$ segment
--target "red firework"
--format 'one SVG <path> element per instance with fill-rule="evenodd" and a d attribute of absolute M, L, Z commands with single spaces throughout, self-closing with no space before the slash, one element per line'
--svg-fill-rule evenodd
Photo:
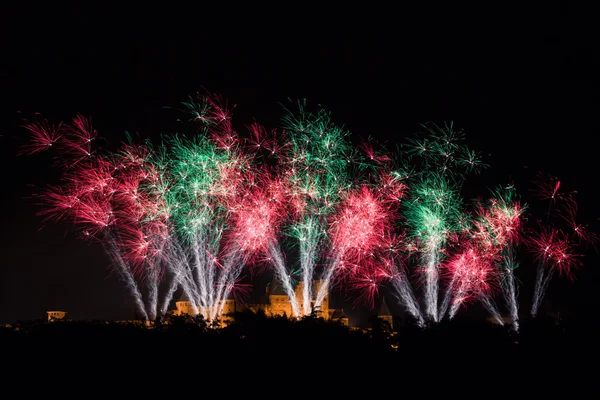
<path fill-rule="evenodd" d="M 247 126 L 247 129 L 250 135 L 246 140 L 246 147 L 250 153 L 259 153 L 265 151 L 268 156 L 275 156 L 279 150 L 277 135 L 275 130 L 268 130 L 263 126 L 257 123 L 254 123 Z"/>
<path fill-rule="evenodd" d="M 579 243 L 586 246 L 591 246 L 595 248 L 600 238 L 595 233 L 590 231 L 587 225 L 579 224 L 578 222 L 578 207 L 577 203 L 574 199 L 570 198 L 563 204 L 563 208 L 559 212 L 560 216 L 570 229 L 570 233 L 575 239 Z"/>
<path fill-rule="evenodd" d="M 571 238 L 561 230 L 553 228 L 542 227 L 539 231 L 533 232 L 529 240 L 530 249 L 534 255 L 534 259 L 549 268 L 553 268 L 559 271 L 560 275 L 564 275 L 574 280 L 573 270 L 581 266 L 582 256 L 576 252 L 576 244 L 572 242 Z"/>
<path fill-rule="evenodd" d="M 360 190 L 352 192 L 343 200 L 341 209 L 335 216 L 330 229 L 330 235 L 334 252 L 339 254 L 344 260 L 352 260 L 359 263 L 364 259 L 370 257 L 385 235 L 391 215 L 387 213 L 387 209 L 373 191 L 364 185 Z"/>
<path fill-rule="evenodd" d="M 500 199 L 490 199 L 486 207 L 477 203 L 477 208 L 476 217 L 473 221 L 473 227 L 470 231 L 466 231 L 467 235 L 470 236 L 474 243 L 481 251 L 494 257 L 499 256 L 501 251 L 507 247 L 517 244 L 521 236 L 522 226 L 522 216 L 524 211 L 521 205 L 516 202 L 509 204 Z"/>
<path fill-rule="evenodd" d="M 35 122 L 28 122 L 23 126 L 30 133 L 29 143 L 21 147 L 20 155 L 29 155 L 42 152 L 49 149 L 59 141 L 62 137 L 64 132 L 62 122 L 55 125 L 50 123 L 45 119 Z"/>
<path fill-rule="evenodd" d="M 64 140 L 60 141 L 64 151 L 64 155 L 68 156 L 68 163 L 72 165 L 76 164 L 83 160 L 88 159 L 92 156 L 93 152 L 92 147 L 92 143 L 97 137 L 97 131 L 91 126 L 91 119 L 85 117 L 79 114 L 77 114 L 72 120 L 70 124 L 65 124 L 64 127 L 65 131 Z"/>
<path fill-rule="evenodd" d="M 560 191 L 561 187 L 561 181 L 556 177 L 548 176 L 538 173 L 537 178 L 537 182 L 535 194 L 543 200 L 551 200 L 553 203 L 565 196 L 565 194 Z"/>
<path fill-rule="evenodd" d="M 552 270 L 558 270 L 559 274 L 566 276 L 570 279 L 574 279 L 574 271 L 582 265 L 583 255 L 579 249 L 582 245 L 595 246 L 599 238 L 584 225 L 577 222 L 578 206 L 574 197 L 575 191 L 565 193 L 562 186 L 557 178 L 552 178 L 540 182 L 540 198 L 552 201 L 551 205 L 557 203 L 553 213 L 548 212 L 543 225 L 539 220 L 537 229 L 532 229 L 527 242 L 529 249 L 533 254 L 534 260 Z"/>
<path fill-rule="evenodd" d="M 155 188 L 159 179 L 157 171 L 148 165 L 149 150 L 144 145 L 123 145 L 118 155 L 109 159 L 92 153 L 91 143 L 98 135 L 88 119 L 78 114 L 69 125 L 64 126 L 65 137 L 62 143 L 63 154 L 71 157 L 72 162 L 66 162 L 62 187 L 49 187 L 40 197 L 44 202 L 44 209 L 39 213 L 47 219 L 64 220 L 68 218 L 85 237 L 104 241 L 111 237 L 117 240 L 116 245 L 131 264 L 134 272 L 142 272 L 142 266 L 159 255 L 169 236 L 168 217 L 163 199 Z"/>
<path fill-rule="evenodd" d="M 386 193 L 364 186 L 359 189 L 349 192 L 341 203 L 338 212 L 334 214 L 329 230 L 332 246 L 332 256 L 334 260 L 338 260 L 334 277 L 335 281 L 344 281 L 350 289 L 357 291 L 359 295 L 356 300 L 372 307 L 381 285 L 393 278 L 391 258 L 394 250 L 398 249 L 398 238 L 392 235 L 395 218 L 395 214 Z"/>
<path fill-rule="evenodd" d="M 283 195 L 281 192 L 282 186 L 267 177 L 260 182 L 252 186 L 229 208 L 232 213 L 231 222 L 231 242 L 228 246 L 233 246 L 235 250 L 239 249 L 246 253 L 247 257 L 255 258 L 268 253 L 270 245 L 277 242 L 276 234 L 285 215 L 284 204 L 281 200 Z"/>
<path fill-rule="evenodd" d="M 402 182 L 401 178 L 389 172 L 384 171 L 379 174 L 379 182 L 377 188 L 383 199 L 392 203 L 393 204 L 401 201 L 408 189 L 408 186 Z"/>
<path fill-rule="evenodd" d="M 465 250 L 451 257 L 444 265 L 444 271 L 453 284 L 452 288 L 454 301 L 463 304 L 473 301 L 484 296 L 490 296 L 495 292 L 496 270 L 493 266 L 493 258 L 481 253 L 477 248 L 467 245 Z"/>
<path fill-rule="evenodd" d="M 368 308 L 373 308 L 381 287 L 392 278 L 390 274 L 384 267 L 372 265 L 370 267 L 362 268 L 357 268 L 351 279 L 348 283 L 350 289 L 358 292 L 359 294 L 355 301 L 358 303 L 364 303 Z"/>
<path fill-rule="evenodd" d="M 388 163 L 392 161 L 389 155 L 383 153 L 379 153 L 374 147 L 372 143 L 366 142 L 362 142 L 359 146 L 360 148 L 370 160 L 381 164 Z"/>

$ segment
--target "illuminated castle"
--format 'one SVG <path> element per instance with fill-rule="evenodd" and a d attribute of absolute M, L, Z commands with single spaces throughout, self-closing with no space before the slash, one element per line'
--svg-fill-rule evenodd
<path fill-rule="evenodd" d="M 66 319 L 66 314 L 68 314 L 64 311 L 47 311 L 47 318 L 48 322 L 51 322 L 57 320 L 62 320 Z"/>
<path fill-rule="evenodd" d="M 224 324 L 234 313 L 248 310 L 255 312 L 263 311 L 268 317 L 279 316 L 287 316 L 289 317 L 293 315 L 291 301 L 278 282 L 274 279 L 266 288 L 266 293 L 257 304 L 247 304 L 239 303 L 231 299 L 225 301 L 223 308 Z M 318 315 L 328 321 L 338 321 L 347 326 L 348 324 L 348 319 L 341 309 L 337 309 L 329 308 L 329 295 L 327 294 L 323 300 Z M 176 310 L 171 311 L 173 315 L 194 315 L 195 308 L 191 301 L 184 298 L 176 302 Z M 295 294 L 300 310 L 304 305 L 302 299 L 303 283 L 301 282 L 295 287 Z M 325 282 L 321 280 L 315 280 L 313 283 L 314 292 L 318 292 L 321 287 Z M 311 310 L 315 299 L 311 299 Z"/>

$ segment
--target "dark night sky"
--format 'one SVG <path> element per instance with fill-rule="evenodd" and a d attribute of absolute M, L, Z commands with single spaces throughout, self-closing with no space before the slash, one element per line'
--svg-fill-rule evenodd
<path fill-rule="evenodd" d="M 122 283 L 108 273 L 108 260 L 99 245 L 79 241 L 66 225 L 43 225 L 28 197 L 45 184 L 57 182 L 47 156 L 15 156 L 26 137 L 20 119 L 37 111 L 54 121 L 68 120 L 78 112 L 91 117 L 100 135 L 117 144 L 128 130 L 152 139 L 175 128 L 175 115 L 164 106 L 175 106 L 203 87 L 235 104 L 234 119 L 241 127 L 253 118 L 267 126 L 277 127 L 282 100 L 304 98 L 331 111 L 333 119 L 358 137 L 371 137 L 394 144 L 419 130 L 419 123 L 452 121 L 465 131 L 468 143 L 483 154 L 490 168 L 480 176 L 469 180 L 468 195 L 487 195 L 487 188 L 513 180 L 522 194 L 528 194 L 528 183 L 538 170 L 553 174 L 577 190 L 583 217 L 595 227 L 598 220 L 597 118 L 599 103 L 596 73 L 600 65 L 595 24 L 588 11 L 567 8 L 552 0 L 539 9 L 442 9 L 432 5 L 419 8 L 328 9 L 297 5 L 279 10 L 205 6 L 173 8 L 105 8 L 77 5 L 63 6 L 4 5 L 0 20 L 0 92 L 3 99 L 0 123 L 2 202 L 0 253 L 0 322 L 44 318 L 47 309 L 66 309 L 72 318 L 131 318 L 133 307 Z M 575 282 L 554 279 L 547 295 L 554 303 L 582 316 L 597 306 L 598 257 L 590 255 Z M 523 310 L 529 308 L 529 298 L 522 296 Z M 348 311 L 352 318 L 359 319 L 360 311 Z M 531 271 L 523 267 L 524 283 Z"/>

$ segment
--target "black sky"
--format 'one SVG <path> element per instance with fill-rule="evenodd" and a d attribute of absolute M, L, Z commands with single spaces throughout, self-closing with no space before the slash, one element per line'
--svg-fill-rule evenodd
<path fill-rule="evenodd" d="M 210 5 L 181 6 L 99 7 L 76 5 L 4 4 L 0 19 L 0 92 L 2 99 L 0 142 L 2 179 L 0 247 L 0 322 L 44 318 L 47 309 L 66 309 L 73 318 L 129 318 L 134 310 L 122 283 L 108 273 L 108 260 L 98 245 L 85 244 L 69 233 L 69 226 L 42 224 L 35 205 L 27 198 L 46 183 L 57 182 L 46 156 L 15 156 L 26 137 L 20 119 L 37 111 L 54 121 L 68 120 L 78 112 L 91 117 L 100 135 L 117 144 L 128 130 L 152 139 L 175 128 L 175 115 L 164 107 L 175 106 L 202 88 L 222 95 L 235 106 L 233 119 L 242 126 L 254 119 L 267 126 L 277 127 L 281 101 L 304 98 L 331 111 L 333 120 L 359 137 L 371 137 L 394 144 L 419 130 L 419 123 L 452 121 L 465 131 L 468 143 L 483 154 L 491 169 L 469 182 L 469 196 L 486 195 L 488 187 L 514 180 L 520 192 L 527 195 L 530 180 L 538 170 L 555 175 L 577 190 L 584 218 L 596 227 L 598 216 L 597 118 L 599 105 L 597 73 L 600 62 L 595 22 L 588 10 L 570 8 L 550 0 L 539 8 L 442 8 L 433 4 L 411 9 L 401 6 L 338 8 L 297 4 L 265 9 Z M 583 314 L 597 307 L 598 258 L 591 255 L 574 283 L 554 280 L 548 295 L 554 302 Z"/>

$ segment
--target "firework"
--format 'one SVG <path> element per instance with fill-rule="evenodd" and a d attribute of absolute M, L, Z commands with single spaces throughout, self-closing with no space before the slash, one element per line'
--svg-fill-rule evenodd
<path fill-rule="evenodd" d="M 301 313 L 294 291 L 293 279 L 287 266 L 277 238 L 277 233 L 285 214 L 285 196 L 284 185 L 268 178 L 253 186 L 236 207 L 234 212 L 233 233 L 234 237 L 233 244 L 249 255 L 262 254 L 267 255 L 267 261 L 274 266 L 276 274 L 290 300 L 293 316 L 298 317 Z"/>
<path fill-rule="evenodd" d="M 221 254 L 222 236 L 230 216 L 229 206 L 242 194 L 242 186 L 253 180 L 246 175 L 250 161 L 236 145 L 237 139 L 228 119 L 228 113 L 220 108 L 217 100 L 203 96 L 196 103 L 186 102 L 187 110 L 196 109 L 193 120 L 201 122 L 192 140 L 176 135 L 169 138 L 154 152 L 148 144 L 124 143 L 115 154 L 106 154 L 92 145 L 98 134 L 88 119 L 78 114 L 70 124 L 60 124 L 61 134 L 49 133 L 48 124 L 30 124 L 26 126 L 37 143 L 28 145 L 28 154 L 49 147 L 49 141 L 59 142 L 64 173 L 62 185 L 49 188 L 41 197 L 45 204 L 41 212 L 45 217 L 72 222 L 77 226 L 84 237 L 101 241 L 113 259 L 115 267 L 131 290 L 140 312 L 152 320 L 165 312 L 175 291 L 181 287 L 199 312 L 211 320 L 219 317 L 223 304 L 235 286 L 245 262 L 241 251 Z M 159 287 L 166 277 L 168 286 L 160 301 Z M 146 289 L 146 303 L 143 308 L 142 284 Z"/>
<path fill-rule="evenodd" d="M 323 280 L 327 286 L 336 275 L 341 275 L 345 278 L 351 280 L 361 288 L 367 290 L 367 299 L 372 299 L 379 285 L 380 280 L 390 275 L 383 269 L 377 267 L 376 251 L 380 246 L 382 240 L 386 235 L 386 228 L 391 217 L 386 211 L 385 205 L 377 196 L 375 192 L 364 186 L 348 193 L 340 204 L 339 211 L 334 213 L 328 234 L 331 242 L 330 259 L 325 265 Z M 316 306 L 320 305 L 326 294 L 323 288 L 317 295 Z"/>
<path fill-rule="evenodd" d="M 48 219 L 72 222 L 84 238 L 101 240 L 113 260 L 115 269 L 121 276 L 130 290 L 139 311 L 149 319 L 156 318 L 156 285 L 161 273 L 161 259 L 160 250 L 163 246 L 166 233 L 164 223 L 153 211 L 160 207 L 152 185 L 156 177 L 148 166 L 149 149 L 142 146 L 136 148 L 124 146 L 122 153 L 115 155 L 101 155 L 94 150 L 91 143 L 97 134 L 87 119 L 78 114 L 69 124 L 60 124 L 64 132 L 58 147 L 63 167 L 62 186 L 51 186 L 39 196 L 45 207 L 38 213 Z M 148 286 L 149 304 L 145 306 L 139 283 L 142 277 Z M 152 274 L 145 274 L 144 265 L 152 270 Z M 39 139 L 40 135 L 34 134 L 34 138 Z"/>
<path fill-rule="evenodd" d="M 327 293 L 332 274 L 330 270 L 321 271 L 319 279 L 327 283 L 316 288 L 311 287 L 317 275 L 317 266 L 321 252 L 328 247 L 327 229 L 330 215 L 334 212 L 341 199 L 354 184 L 360 183 L 360 164 L 356 161 L 357 155 L 352 149 L 348 140 L 348 132 L 334 124 L 328 112 L 322 109 L 312 112 L 307 111 L 306 102 L 298 102 L 296 109 L 284 109 L 283 126 L 288 142 L 284 147 L 285 150 L 279 160 L 281 167 L 279 175 L 285 177 L 290 214 L 286 227 L 286 238 L 290 248 L 297 249 L 299 268 L 287 267 L 286 274 L 278 273 L 279 277 L 288 281 L 284 286 L 291 286 L 293 277 L 291 271 L 296 270 L 302 286 L 301 298 L 298 302 L 302 305 L 301 315 L 307 315 L 320 308 L 321 304 Z M 295 296 L 290 292 L 290 301 L 295 302 L 291 298 Z M 350 178 L 353 171 L 355 180 Z"/>
<path fill-rule="evenodd" d="M 321 309 L 332 286 L 352 293 L 357 301 L 373 307 L 385 286 L 420 326 L 455 316 L 460 308 L 479 301 L 500 325 L 504 323 L 494 299 L 501 292 L 516 331 L 519 326 L 517 267 L 522 243 L 533 253 L 537 267 L 531 315 L 536 315 L 553 274 L 573 279 L 574 272 L 582 263 L 581 247 L 595 247 L 599 237 L 578 220 L 578 207 L 573 192 L 565 192 L 563 183 L 556 178 L 541 179 L 536 195 L 548 205 L 543 218 L 529 218 L 535 224 L 525 227 L 527 204 L 522 203 L 512 184 L 496 189 L 489 198 L 465 205 L 460 193 L 467 176 L 485 167 L 478 155 L 463 143 L 464 135 L 451 125 L 424 125 L 425 134 L 410 140 L 395 155 L 367 140 L 353 147 L 348 132 L 333 123 L 330 114 L 321 108 L 309 113 L 305 102 L 298 102 L 293 110 L 285 107 L 281 127 L 270 130 L 255 122 L 246 126 L 248 134 L 243 138 L 232 125 L 232 113 L 221 96 L 199 94 L 182 103 L 190 132 L 164 136 L 160 143 L 136 142 L 129 136 L 113 153 L 97 145 L 99 136 L 90 119 L 78 114 L 70 122 L 53 124 L 41 118 L 23 125 L 31 138 L 19 153 L 31 155 L 52 149 L 63 174 L 59 185 L 49 185 L 39 197 L 44 204 L 39 214 L 45 219 L 72 223 L 83 238 L 102 242 L 113 262 L 114 268 L 130 291 L 136 308 L 149 320 L 162 317 L 179 288 L 189 298 L 193 311 L 214 322 L 221 318 L 228 300 L 245 287 L 240 284 L 244 273 L 270 268 L 289 297 L 293 317 L 303 317 Z"/>
<path fill-rule="evenodd" d="M 588 245 L 594 246 L 597 238 L 593 233 L 587 231 L 587 227 L 578 223 L 576 219 L 578 207 L 574 198 L 575 192 L 565 192 L 560 180 L 554 177 L 548 177 L 538 174 L 537 196 L 542 200 L 550 202 L 545 220 L 536 219 L 537 226 L 530 229 L 530 235 L 527 244 L 537 266 L 531 313 L 533 317 L 537 316 L 543 298 L 553 276 L 558 272 L 559 276 L 564 276 L 574 280 L 574 271 L 582 265 L 582 257 L 581 248 Z"/>
<path fill-rule="evenodd" d="M 523 228 L 522 218 L 527 206 L 520 203 L 513 185 L 509 185 L 497 189 L 485 208 L 480 206 L 479 211 L 478 224 L 479 240 L 485 244 L 485 249 L 488 254 L 493 255 L 493 264 L 498 270 L 498 277 L 503 296 L 512 319 L 512 327 L 517 332 L 519 328 L 518 301 L 517 297 L 518 293 L 515 272 L 518 265 L 516 258 L 516 254 L 519 243 L 522 238 Z M 496 315 L 497 310 L 488 308 L 490 303 L 484 303 L 492 315 Z"/>
<path fill-rule="evenodd" d="M 168 255 L 168 261 L 173 279 L 170 288 L 171 294 L 180 286 L 191 302 L 193 309 L 212 322 L 221 318 L 226 301 L 239 287 L 242 271 L 247 266 L 258 245 L 255 238 L 245 237 L 251 242 L 245 242 L 231 233 L 233 227 L 239 233 L 256 221 L 255 215 L 247 215 L 248 221 L 239 216 L 252 207 L 247 197 L 250 189 L 256 184 L 256 176 L 252 165 L 253 157 L 245 151 L 242 139 L 232 127 L 230 111 L 226 109 L 223 101 L 217 96 L 202 96 L 184 103 L 193 123 L 198 124 L 196 134 L 191 138 L 175 135 L 167 140 L 168 149 L 163 152 L 160 164 L 164 166 L 169 184 L 164 197 L 173 227 Z M 167 296 L 164 301 L 166 306 L 171 296 Z"/>
<path fill-rule="evenodd" d="M 62 123 L 56 124 L 52 124 L 44 118 L 38 121 L 29 121 L 22 126 L 30 133 L 29 143 L 23 146 L 19 152 L 19 154 L 24 154 L 29 155 L 39 153 L 48 150 L 60 140 L 63 134 Z"/>
<path fill-rule="evenodd" d="M 451 123 L 442 127 L 436 125 L 426 126 L 426 136 L 409 142 L 407 152 L 416 172 L 409 179 L 410 194 L 404 203 L 404 217 L 411 237 L 420 254 L 418 258 L 419 267 L 424 283 L 425 314 L 433 322 L 439 322 L 438 296 L 440 281 L 439 268 L 446 257 L 447 249 L 456 233 L 463 228 L 464 222 L 460 189 L 466 173 L 477 172 L 483 165 L 476 154 L 461 142 L 464 138 L 463 132 L 454 130 Z"/>

